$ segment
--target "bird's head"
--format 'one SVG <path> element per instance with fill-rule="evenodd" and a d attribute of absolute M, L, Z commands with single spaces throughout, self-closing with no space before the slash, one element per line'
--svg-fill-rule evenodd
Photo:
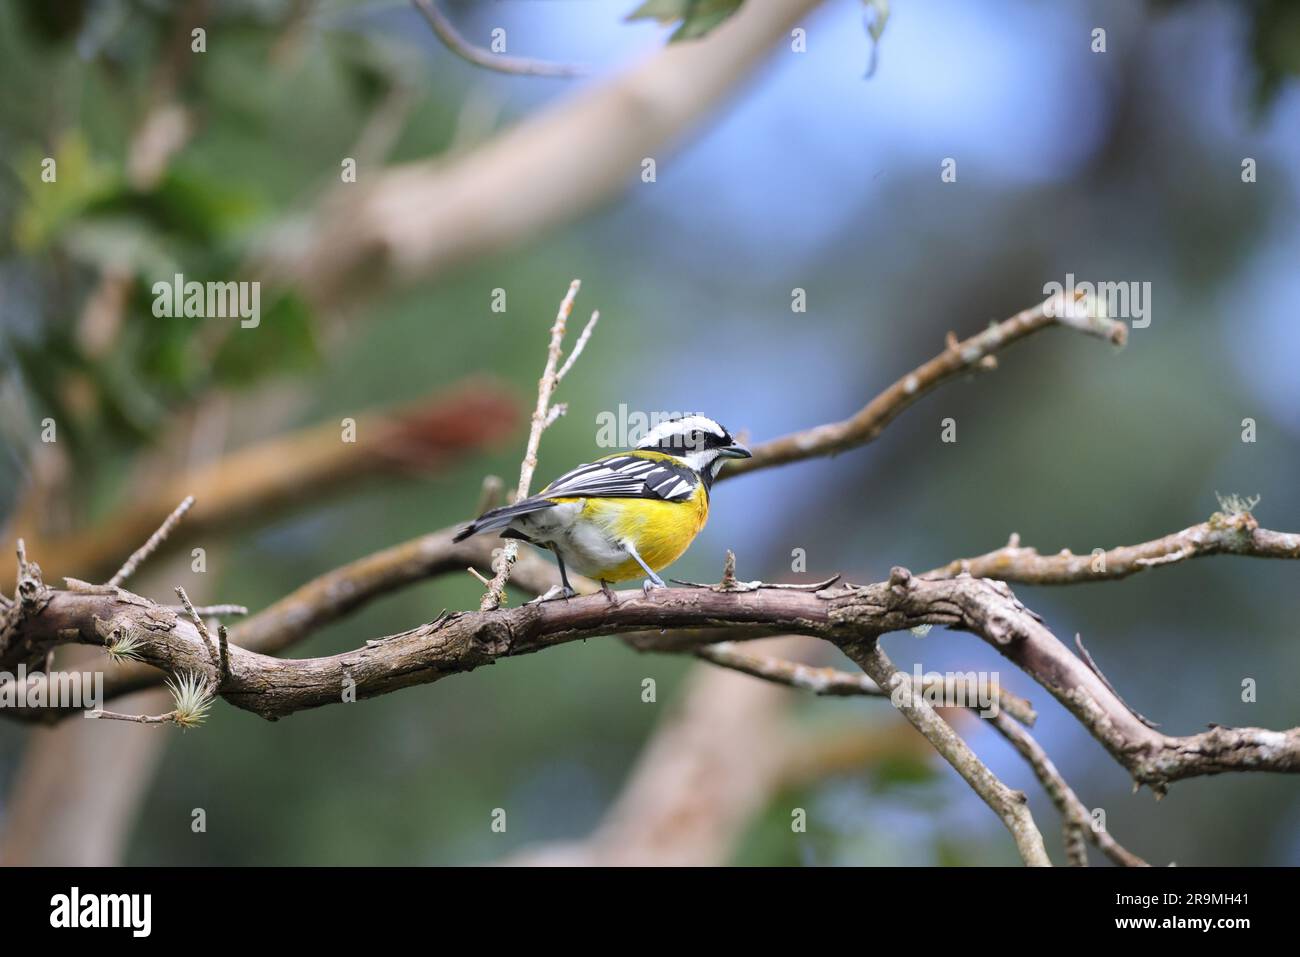
<path fill-rule="evenodd" d="M 714 478 L 727 459 L 752 457 L 750 451 L 744 446 L 736 442 L 729 432 L 715 420 L 699 414 L 688 414 L 662 422 L 648 432 L 637 445 L 638 450 L 656 451 L 672 455 L 685 461 L 691 468 L 710 479 Z"/>

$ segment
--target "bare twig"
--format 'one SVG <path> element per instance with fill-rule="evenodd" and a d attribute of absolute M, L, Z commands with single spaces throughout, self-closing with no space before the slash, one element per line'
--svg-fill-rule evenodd
<path fill-rule="evenodd" d="M 1089 840 L 1116 862 L 1125 866 L 1146 866 L 1146 862 L 1126 850 L 1103 830 L 1096 828 L 1086 808 L 1065 781 L 1041 747 L 1017 722 L 1032 724 L 1037 717 L 1028 702 L 1000 689 L 1000 712 L 988 718 L 994 729 L 1011 743 L 1028 762 L 1062 816 L 1068 855 L 1073 864 L 1086 865 L 1086 853 L 1080 858 L 1081 840 Z M 733 642 L 701 647 L 695 655 L 720 666 L 779 684 L 809 690 L 818 695 L 859 695 L 890 697 L 868 676 L 830 668 L 817 668 L 799 662 L 741 652 Z M 927 698 L 942 688 L 944 701 L 974 701 L 971 694 L 960 697 L 962 690 L 949 678 L 938 680 L 928 677 L 924 688 Z M 979 709 L 967 705 L 968 709 L 980 713 Z M 903 675 L 911 683 L 911 676 Z"/>
<path fill-rule="evenodd" d="M 818 426 L 755 445 L 750 459 L 731 462 L 718 478 L 722 480 L 761 469 L 836 453 L 873 441 L 895 417 L 921 397 L 948 380 L 982 366 L 984 361 L 1013 343 L 1043 329 L 1064 323 L 1053 311 L 1069 312 L 1057 308 L 1063 297 L 1055 296 L 960 342 L 952 336 L 944 351 L 895 382 L 849 419 Z M 1122 323 L 1108 319 L 1099 319 L 1082 330 L 1121 345 L 1125 340 L 1127 329 Z"/>
<path fill-rule="evenodd" d="M 138 550 L 131 555 L 121 567 L 106 583 L 111 586 L 119 586 L 130 577 L 147 558 L 154 553 L 193 505 L 196 499 L 190 494 L 169 515 L 162 524 Z"/>
<path fill-rule="evenodd" d="M 143 724 L 155 725 L 176 723 L 176 710 L 159 715 L 141 715 L 120 713 L 103 710 L 86 712 L 96 719 L 122 721 Z"/>
<path fill-rule="evenodd" d="M 550 401 L 559 380 L 557 373 L 568 319 L 581 284 L 579 279 L 573 279 L 561 303 L 551 330 L 546 362 L 538 387 L 538 396 L 526 449 L 521 463 L 519 480 L 514 501 L 522 500 L 528 496 L 536 465 L 541 436 L 550 420 Z M 518 542 L 510 539 L 503 549 L 496 573 L 480 603 L 480 611 L 490 611 L 500 606 L 512 567 L 518 554 Z"/>
<path fill-rule="evenodd" d="M 1096 826 L 1087 808 L 1069 786 L 1046 753 L 1028 732 L 1017 724 L 1006 712 L 992 719 L 992 725 L 1027 761 L 1062 817 L 1067 853 L 1076 865 L 1086 865 L 1086 855 L 1079 859 L 1079 838 L 1087 839 L 1117 864 L 1130 867 L 1149 866 L 1146 861 L 1130 852 L 1112 838 L 1106 830 Z"/>
<path fill-rule="evenodd" d="M 928 579 L 949 578 L 963 573 L 1023 584 L 1069 584 L 1121 579 L 1153 567 L 1159 567 L 1201 556 L 1227 554 L 1276 559 L 1300 559 L 1300 534 L 1282 533 L 1261 528 L 1250 512 L 1218 513 L 1207 521 L 1152 541 L 1077 556 L 1067 549 L 1053 555 L 1041 555 L 1033 548 L 1020 546 L 1019 537 L 1013 535 L 1007 546 L 980 556 L 957 560 L 920 576 Z"/>
<path fill-rule="evenodd" d="M 588 71 L 584 65 L 563 64 L 493 53 L 472 44 L 459 33 L 450 20 L 437 6 L 434 0 L 412 0 L 413 5 L 428 23 L 441 42 L 451 51 L 470 63 L 488 69 L 507 74 L 567 78 L 585 75 Z"/>
<path fill-rule="evenodd" d="M 1041 834 L 1034 822 L 1025 795 L 1006 786 L 985 766 L 954 730 L 929 704 L 922 695 L 916 694 L 912 682 L 894 667 L 875 639 L 857 644 L 850 644 L 845 650 L 881 688 L 891 692 L 891 700 L 902 714 L 933 744 L 936 749 L 999 817 L 1010 832 L 1025 863 L 1031 866 L 1051 866 L 1051 861 L 1046 852 Z"/>
<path fill-rule="evenodd" d="M 598 310 L 592 312 L 590 319 L 575 343 L 568 357 L 557 373 L 556 378 L 557 383 L 565 377 L 585 348 L 598 321 L 600 314 Z"/>
<path fill-rule="evenodd" d="M 1153 729 L 1159 727 L 1156 723 L 1148 719 L 1125 701 L 1114 686 L 1101 670 L 1083 643 L 1081 634 L 1075 633 L 1075 646 L 1085 664 L 1116 698 L 1127 709 L 1144 724 Z"/>
<path fill-rule="evenodd" d="M 218 674 L 218 684 L 229 676 L 230 665 L 228 632 L 224 624 L 218 622 L 218 641 L 219 651 Z"/>
<path fill-rule="evenodd" d="M 696 656 L 717 665 L 765 680 L 811 691 L 818 696 L 854 696 L 889 697 L 886 693 L 866 674 L 856 674 L 831 667 L 818 667 L 798 662 L 744 652 L 733 642 L 723 642 L 700 648 L 695 652 Z M 941 693 L 944 701 L 976 701 L 975 689 L 966 687 L 964 680 L 955 676 L 927 675 L 924 686 L 927 695 Z M 1031 726 L 1038 718 L 1030 702 L 1003 689 L 998 689 L 998 709 Z"/>
<path fill-rule="evenodd" d="M 205 606 L 195 606 L 194 611 L 200 616 L 204 618 L 237 617 L 247 616 L 249 612 L 247 607 L 234 604 L 218 604 Z M 172 610 L 184 610 L 184 606 L 165 606 Z"/>
<path fill-rule="evenodd" d="M 176 586 L 175 591 L 186 611 L 189 615 L 204 645 L 208 649 L 212 664 L 221 674 L 221 656 L 202 618 L 190 601 L 183 587 Z"/>

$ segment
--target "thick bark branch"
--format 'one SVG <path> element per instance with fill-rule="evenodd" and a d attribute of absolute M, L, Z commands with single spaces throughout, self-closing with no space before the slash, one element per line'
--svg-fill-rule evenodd
<path fill-rule="evenodd" d="M 453 542 L 454 528 L 422 536 L 365 557 L 313 579 L 260 612 L 235 625 L 230 631 L 230 642 L 246 650 L 277 656 L 329 623 L 342 619 L 360 606 L 415 582 L 459 572 L 471 566 L 490 567 L 494 551 L 505 544 L 495 536 L 481 536 L 458 543 Z M 105 675 L 104 690 L 105 701 L 163 684 L 165 675 L 147 664 L 135 663 L 114 668 Z M 542 594 L 560 582 L 555 567 L 533 550 L 522 552 L 512 569 L 512 583 L 531 595 Z M 49 708 L 14 710 L 13 717 L 51 722 L 76 712 Z M 596 592 L 596 584 L 572 574 L 569 579 L 580 592 Z"/>
<path fill-rule="evenodd" d="M 277 659 L 230 644 L 228 676 L 218 682 L 211 656 L 191 622 L 162 607 L 119 588 L 82 585 L 70 591 L 52 590 L 32 578 L 29 565 L 26 596 L 6 611 L 0 638 L 0 670 L 44 656 L 53 646 L 70 642 L 104 645 L 125 628 L 134 631 L 142 661 L 172 673 L 191 671 L 211 676 L 226 701 L 272 719 L 304 709 L 387 693 L 577 639 L 640 631 L 642 644 L 654 644 L 661 630 L 676 630 L 676 636 L 663 636 L 675 649 L 689 650 L 727 638 L 749 638 L 791 633 L 819 636 L 843 648 L 871 642 L 884 633 L 935 623 L 978 634 L 1057 697 L 1137 780 L 1159 790 L 1170 781 L 1200 775 L 1243 770 L 1300 771 L 1300 731 L 1219 728 L 1187 737 L 1165 736 L 1147 725 L 1000 582 L 966 577 L 935 581 L 917 579 L 897 568 L 886 583 L 834 587 L 816 593 L 777 587 L 686 588 L 599 594 L 485 612 L 457 613 L 403 633 L 373 640 L 352 651 L 328 657 L 294 660 Z"/>

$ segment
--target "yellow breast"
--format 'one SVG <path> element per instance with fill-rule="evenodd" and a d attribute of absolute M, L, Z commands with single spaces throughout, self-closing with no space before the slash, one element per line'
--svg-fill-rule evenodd
<path fill-rule="evenodd" d="M 614 540 L 630 540 L 644 561 L 656 572 L 669 565 L 682 555 L 705 524 L 708 516 L 708 493 L 701 483 L 686 500 L 674 502 L 652 499 L 628 498 L 587 498 L 581 518 L 596 523 Z M 645 577 L 645 573 L 631 557 L 625 561 L 593 573 L 593 577 L 615 582 Z"/>

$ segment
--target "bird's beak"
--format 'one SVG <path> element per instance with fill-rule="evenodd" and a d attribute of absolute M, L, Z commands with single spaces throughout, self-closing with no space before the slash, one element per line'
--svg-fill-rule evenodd
<path fill-rule="evenodd" d="M 725 446 L 719 449 L 719 452 L 722 457 L 741 459 L 752 458 L 752 452 L 742 444 L 734 444 L 729 446 Z"/>

